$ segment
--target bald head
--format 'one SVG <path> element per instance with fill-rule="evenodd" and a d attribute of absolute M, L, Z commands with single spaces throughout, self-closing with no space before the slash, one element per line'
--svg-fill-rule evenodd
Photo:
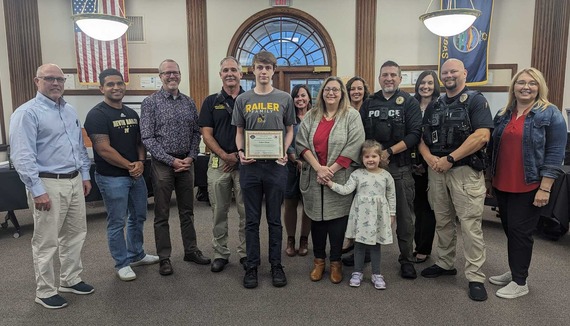
<path fill-rule="evenodd" d="M 36 85 L 39 92 L 49 98 L 55 102 L 59 101 L 63 94 L 65 80 L 64 75 L 60 67 L 54 64 L 49 63 L 41 66 L 37 69 L 36 76 L 34 79 Z"/>
<path fill-rule="evenodd" d="M 443 83 L 448 97 L 452 97 L 458 94 L 462 91 L 465 86 L 466 81 L 467 71 L 464 66 L 463 62 L 457 59 L 449 59 L 441 66 L 441 79 Z"/>

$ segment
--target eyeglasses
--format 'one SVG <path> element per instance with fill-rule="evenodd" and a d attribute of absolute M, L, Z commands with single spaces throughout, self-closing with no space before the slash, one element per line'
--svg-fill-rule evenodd
<path fill-rule="evenodd" d="M 174 77 L 178 77 L 180 76 L 180 72 L 176 71 L 165 71 L 167 72 L 162 72 L 159 74 L 165 76 L 170 77 L 172 74 Z"/>
<path fill-rule="evenodd" d="M 332 88 L 328 87 L 326 88 L 324 88 L 324 93 L 328 93 L 333 92 L 331 93 L 338 94 L 340 91 L 340 89 L 335 87 Z"/>
<path fill-rule="evenodd" d="M 528 87 L 538 87 L 539 83 L 535 81 L 531 81 L 527 82 L 523 80 L 519 80 L 515 82 L 516 85 L 524 87 L 528 85 Z"/>
<path fill-rule="evenodd" d="M 49 83 L 54 83 L 52 82 L 56 81 L 60 84 L 64 84 L 66 80 L 66 78 L 62 77 L 43 76 L 38 76 L 37 78 L 43 79 L 45 81 Z"/>

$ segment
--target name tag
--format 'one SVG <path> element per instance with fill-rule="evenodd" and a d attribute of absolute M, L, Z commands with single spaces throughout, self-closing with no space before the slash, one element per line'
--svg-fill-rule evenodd
<path fill-rule="evenodd" d="M 225 106 L 222 104 L 218 105 L 217 104 L 214 108 L 217 110 L 221 110 L 225 109 Z"/>

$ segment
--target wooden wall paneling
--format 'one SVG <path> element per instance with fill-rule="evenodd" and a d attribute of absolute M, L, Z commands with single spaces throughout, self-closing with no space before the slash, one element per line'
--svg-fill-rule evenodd
<path fill-rule="evenodd" d="M 356 8 L 355 55 L 355 75 L 362 77 L 368 84 L 370 90 L 372 91 L 376 82 L 374 77 L 375 75 L 375 62 L 376 30 L 376 22 L 377 0 L 356 0 Z"/>
<path fill-rule="evenodd" d="M 570 1 L 537 0 L 535 6 L 534 27 L 532 49 L 531 65 L 539 70 L 544 74 L 549 90 L 549 100 L 561 109 L 563 102 L 568 38 L 570 15 Z"/>
<path fill-rule="evenodd" d="M 203 101 L 209 94 L 208 63 L 207 40 L 207 9 L 205 0 L 186 0 L 187 10 L 188 38 L 189 67 L 190 89 L 190 95 L 195 101 L 199 110 Z"/>
<path fill-rule="evenodd" d="M 4 9 L 7 39 L 8 58 L 10 70 L 11 93 L 12 97 L 13 110 L 36 95 L 36 88 L 33 81 L 37 68 L 42 64 L 41 43 L 40 36 L 37 0 L 4 0 Z"/>

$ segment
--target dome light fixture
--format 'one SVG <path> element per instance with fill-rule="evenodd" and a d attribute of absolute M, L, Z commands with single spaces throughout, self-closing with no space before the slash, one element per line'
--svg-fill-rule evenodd
<path fill-rule="evenodd" d="M 472 8 L 457 8 L 456 0 L 448 0 L 447 7 L 448 8 L 429 12 L 428 11 L 434 1 L 431 0 L 426 12 L 418 17 L 431 32 L 441 37 L 450 37 L 461 33 L 468 29 L 481 14 L 480 10 L 475 9 L 471 0 L 470 1 Z"/>
<path fill-rule="evenodd" d="M 88 36 L 94 39 L 102 41 L 109 41 L 114 40 L 122 36 L 127 30 L 131 23 L 128 19 L 124 17 L 124 12 L 122 10 L 119 5 L 119 11 L 123 16 L 116 16 L 107 14 L 99 13 L 99 9 L 101 8 L 101 0 L 97 0 L 97 5 L 94 9 L 94 12 L 85 12 L 85 8 L 87 4 L 88 0 L 86 0 L 83 6 L 81 13 L 73 15 L 72 18 L 79 28 Z"/>

